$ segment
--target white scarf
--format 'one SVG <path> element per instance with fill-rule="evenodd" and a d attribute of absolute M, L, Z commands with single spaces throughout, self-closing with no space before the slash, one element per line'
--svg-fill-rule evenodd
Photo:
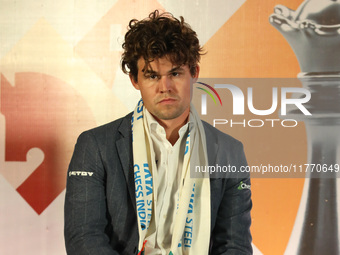
<path fill-rule="evenodd" d="M 179 190 L 179 205 L 176 211 L 174 228 L 172 235 L 171 247 L 169 255 L 177 255 L 208 254 L 209 249 L 210 235 L 210 181 L 208 177 L 204 178 L 190 178 L 190 164 L 193 166 L 206 166 L 208 163 L 206 149 L 206 142 L 204 129 L 201 121 L 194 107 L 190 104 L 191 117 L 195 127 L 188 135 L 186 142 L 181 183 Z M 157 190 L 154 189 L 152 170 L 156 170 L 155 157 L 151 144 L 151 139 L 149 133 L 148 126 L 144 117 L 143 103 L 142 98 L 138 103 L 134 111 L 131 124 L 132 128 L 134 171 L 137 216 L 138 220 L 139 240 L 139 254 L 144 254 L 146 234 L 151 220 L 153 203 Z"/>

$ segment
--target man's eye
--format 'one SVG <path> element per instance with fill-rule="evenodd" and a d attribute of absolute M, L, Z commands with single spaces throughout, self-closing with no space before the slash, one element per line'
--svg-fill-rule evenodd
<path fill-rule="evenodd" d="M 157 75 L 151 74 L 150 76 L 149 74 L 149 79 L 153 79 L 151 80 L 156 79 L 158 78 Z"/>
<path fill-rule="evenodd" d="M 172 76 L 175 77 L 179 76 L 179 73 L 177 72 L 172 72 Z"/>

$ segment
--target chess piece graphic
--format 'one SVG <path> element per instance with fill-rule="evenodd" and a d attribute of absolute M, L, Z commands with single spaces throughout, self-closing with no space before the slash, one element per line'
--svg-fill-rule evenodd
<path fill-rule="evenodd" d="M 308 145 L 308 164 L 314 167 L 313 172 L 310 166 L 307 172 L 302 197 L 294 226 L 285 254 L 313 255 L 320 254 L 325 254 L 329 255 L 340 254 L 340 221 L 340 201 L 339 197 L 340 191 L 339 174 L 340 154 L 340 0 L 307 0 L 302 3 L 296 11 L 281 5 L 275 6 L 274 13 L 270 17 L 270 22 L 285 38 L 292 48 L 298 60 L 302 72 L 297 75 L 303 86 L 311 92 L 311 99 L 305 106 L 313 115 L 305 116 L 299 110 L 292 107 L 287 111 L 287 116 L 305 122 Z M 293 95 L 294 98 L 300 95 Z"/>

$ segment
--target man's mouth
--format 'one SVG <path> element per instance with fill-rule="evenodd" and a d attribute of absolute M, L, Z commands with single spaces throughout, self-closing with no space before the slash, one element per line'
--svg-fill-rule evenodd
<path fill-rule="evenodd" d="M 177 100 L 174 98 L 163 98 L 165 99 L 161 99 L 158 103 L 165 104 L 169 104 L 174 102 Z"/>

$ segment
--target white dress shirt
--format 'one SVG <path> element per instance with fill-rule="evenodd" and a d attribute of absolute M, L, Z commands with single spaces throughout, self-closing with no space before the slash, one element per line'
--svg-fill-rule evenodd
<path fill-rule="evenodd" d="M 145 115 L 152 142 L 151 148 L 154 152 L 156 169 L 152 169 L 154 194 L 153 210 L 150 225 L 146 237 L 147 242 L 146 244 L 145 251 L 146 255 L 168 255 L 170 251 L 171 242 L 174 226 L 175 212 L 178 205 L 180 183 L 181 185 L 183 162 L 185 149 L 185 145 L 189 128 L 189 122 L 188 122 L 178 130 L 179 138 L 173 146 L 166 138 L 166 133 L 164 129 L 146 109 Z"/>

